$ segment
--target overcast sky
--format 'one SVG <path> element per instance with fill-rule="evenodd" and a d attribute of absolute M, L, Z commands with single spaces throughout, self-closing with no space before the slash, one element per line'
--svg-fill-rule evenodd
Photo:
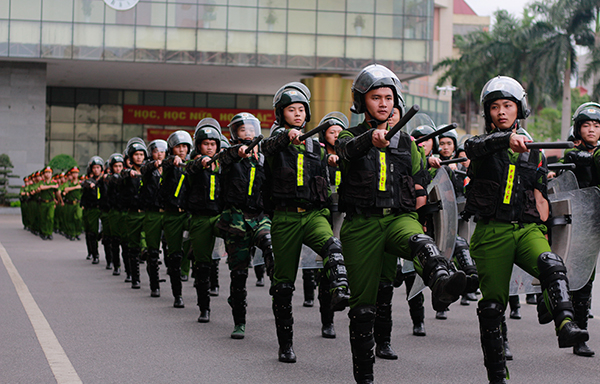
<path fill-rule="evenodd" d="M 499 9 L 505 9 L 510 13 L 521 17 L 524 6 L 529 3 L 533 2 L 533 0 L 504 0 L 500 2 L 488 0 L 465 0 L 468 5 L 480 16 L 492 16 L 493 12 Z"/>

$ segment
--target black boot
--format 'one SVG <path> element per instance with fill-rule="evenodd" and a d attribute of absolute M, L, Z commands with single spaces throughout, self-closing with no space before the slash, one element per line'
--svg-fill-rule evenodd
<path fill-rule="evenodd" d="M 507 335 L 507 327 L 505 315 L 503 315 L 502 318 L 502 322 L 501 326 L 504 350 L 505 359 L 508 361 L 509 360 L 513 360 L 513 355 L 509 347 L 509 345 Z"/>
<path fill-rule="evenodd" d="M 159 249 L 152 249 L 148 251 L 148 256 L 146 268 L 149 277 L 151 293 L 151 297 L 160 297 L 159 271 Z"/>
<path fill-rule="evenodd" d="M 376 315 L 374 323 L 374 338 L 376 345 L 375 353 L 377 357 L 384 359 L 393 360 L 398 359 L 398 356 L 391 346 L 392 316 L 392 308 L 393 286 L 391 282 L 385 282 L 381 281 L 379 285 L 376 304 Z"/>
<path fill-rule="evenodd" d="M 111 236 L 110 238 L 110 242 L 111 252 L 113 263 L 113 275 L 117 276 L 120 275 L 121 271 L 121 267 L 120 244 L 120 240 L 119 238 L 115 236 Z"/>
<path fill-rule="evenodd" d="M 424 294 L 421 292 L 412 298 L 408 300 L 409 308 L 409 312 L 411 319 L 413 323 L 413 335 L 418 336 L 426 336 L 426 332 L 424 326 L 424 313 L 425 315 L 424 306 Z M 413 286 L 416 275 L 416 272 L 411 272 L 405 276 L 406 288 L 407 300 L 411 290 Z"/>
<path fill-rule="evenodd" d="M 467 281 L 464 271 L 455 271 L 452 266 L 441 254 L 431 237 L 423 234 L 412 235 L 409 241 L 416 270 L 419 271 L 426 285 L 429 286 L 432 292 L 432 302 L 434 311 L 443 311 L 453 302 L 459 299 L 460 295 L 464 292 Z"/>
<path fill-rule="evenodd" d="M 131 276 L 131 271 L 129 259 L 129 247 L 128 249 L 127 243 L 125 239 L 121 239 L 122 256 L 123 260 L 123 265 L 125 270 L 126 276 L 125 282 L 130 282 L 132 281 Z"/>
<path fill-rule="evenodd" d="M 304 296 L 304 300 L 303 307 L 313 307 L 314 305 L 315 275 L 313 269 L 303 269 L 302 272 L 303 286 Z"/>
<path fill-rule="evenodd" d="M 375 344 L 373 333 L 374 324 L 376 313 L 376 307 L 367 305 L 365 306 L 359 306 L 351 309 L 348 313 L 350 320 L 350 340 L 353 363 L 353 372 L 356 383 L 367 384 L 373 383 L 374 378 L 373 373 L 373 365 L 375 361 L 374 353 L 373 349 Z"/>
<path fill-rule="evenodd" d="M 102 242 L 105 254 L 106 264 L 106 269 L 109 270 L 113 268 L 112 259 L 112 250 L 110 240 L 111 242 L 111 237 L 107 236 L 103 236 Z"/>
<path fill-rule="evenodd" d="M 230 295 L 228 299 L 228 302 L 232 309 L 232 313 L 235 327 L 234 331 L 231 335 L 232 338 L 237 339 L 243 339 L 245 335 L 244 336 L 245 326 L 244 329 L 238 326 L 246 324 L 246 311 L 247 303 L 246 299 L 247 295 L 246 287 L 246 283 L 248 275 L 248 269 L 236 270 L 230 272 L 231 281 L 230 288 Z"/>
<path fill-rule="evenodd" d="M 591 303 L 592 279 L 583 287 L 577 291 L 572 291 L 572 296 L 574 312 L 574 320 L 581 330 L 587 330 L 588 322 L 588 313 Z M 595 352 L 588 346 L 586 342 L 581 342 L 573 346 L 573 353 L 579 356 L 590 357 L 594 356 Z"/>
<path fill-rule="evenodd" d="M 504 310 L 501 304 L 493 302 L 480 301 L 478 305 L 477 315 L 479 320 L 481 343 L 484 356 L 484 364 L 487 370 L 488 376 L 490 383 L 505 383 L 506 375 L 506 361 L 504 353 L 504 344 L 502 336 L 502 321 Z"/>
<path fill-rule="evenodd" d="M 468 301 L 467 294 L 476 292 L 479 287 L 479 281 L 476 266 L 470 254 L 469 243 L 463 238 L 457 235 L 455 243 L 455 246 L 453 254 L 453 258 L 458 266 L 459 269 L 465 273 L 466 277 L 466 286 L 463 294 L 464 296 L 461 305 L 469 305 Z"/>
<path fill-rule="evenodd" d="M 538 312 L 538 319 L 541 324 L 549 323 L 553 318 L 558 339 L 559 348 L 564 348 L 576 346 L 580 343 L 588 341 L 589 337 L 587 330 L 580 329 L 578 325 L 573 321 L 574 317 L 574 311 L 569 292 L 569 287 L 566 272 L 566 268 L 561 258 L 557 255 L 551 252 L 544 252 L 538 258 L 537 262 L 540 273 L 539 279 L 541 283 L 544 294 L 539 296 L 546 296 L 548 300 L 539 300 L 537 308 Z"/>
<path fill-rule="evenodd" d="M 197 298 L 197 304 L 200 311 L 200 315 L 197 321 L 201 323 L 208 323 L 210 320 L 210 296 L 209 294 L 210 286 L 211 264 L 207 263 L 194 263 L 194 270 L 195 280 L 194 287 L 196 288 Z"/>
<path fill-rule="evenodd" d="M 293 327 L 292 304 L 292 296 L 294 289 L 293 285 L 288 283 L 280 283 L 271 287 L 270 292 L 273 297 L 273 302 L 272 306 L 276 324 L 278 343 L 279 344 L 278 359 L 280 362 L 291 363 L 296 363 L 296 356 L 293 349 Z"/>
<path fill-rule="evenodd" d="M 85 232 L 85 238 L 86 242 L 87 252 L 86 260 L 91 260 L 93 251 L 92 249 L 91 240 L 92 233 L 90 232 Z"/>
<path fill-rule="evenodd" d="M 257 280 L 256 282 L 256 286 L 261 287 L 265 286 L 264 278 L 265 272 L 265 268 L 264 264 L 260 264 L 262 265 L 258 265 L 254 266 L 254 269 Z"/>
<path fill-rule="evenodd" d="M 174 252 L 168 256 L 168 264 L 169 266 L 167 272 L 170 278 L 171 287 L 174 298 L 174 308 L 184 308 L 184 305 L 182 297 L 182 283 L 180 278 L 181 272 L 181 264 L 183 256 L 183 252 Z"/>
<path fill-rule="evenodd" d="M 322 337 L 327 338 L 336 338 L 336 335 L 333 322 L 334 320 L 334 312 L 331 308 L 331 294 L 329 288 L 329 282 L 322 270 L 317 275 L 319 278 L 318 292 L 319 308 L 322 326 Z"/>
<path fill-rule="evenodd" d="M 513 296 L 509 296 L 509 300 L 510 316 L 508 316 L 512 319 L 521 319 L 520 309 L 520 305 L 519 296 L 517 295 L 511 295 Z"/>
<path fill-rule="evenodd" d="M 92 264 L 99 264 L 99 255 L 98 246 L 97 233 L 91 233 L 90 236 L 90 243 L 92 254 Z"/>
<path fill-rule="evenodd" d="M 333 311 L 341 311 L 349 305 L 349 301 L 350 295 L 346 269 L 344 262 L 340 240 L 335 237 L 331 237 L 325 244 L 322 249 L 320 254 L 323 258 L 324 270 L 329 279 L 331 294 L 331 304 Z"/>
<path fill-rule="evenodd" d="M 219 294 L 219 282 L 218 278 L 219 272 L 219 267 L 220 259 L 213 259 L 212 262 L 210 273 L 210 296 L 218 296 Z"/>
<path fill-rule="evenodd" d="M 139 256 L 142 250 L 138 248 L 130 248 L 129 253 L 129 258 L 131 277 L 131 284 L 132 282 L 131 289 L 140 289 L 140 279 L 139 260 Z"/>

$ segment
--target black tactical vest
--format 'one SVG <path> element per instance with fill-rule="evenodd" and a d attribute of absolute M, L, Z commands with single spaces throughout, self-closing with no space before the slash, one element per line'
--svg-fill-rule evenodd
<path fill-rule="evenodd" d="M 253 158 L 247 158 L 235 163 L 231 164 L 223 175 L 224 195 L 225 204 L 230 204 L 242 210 L 247 209 L 258 211 L 263 211 L 263 203 L 262 188 L 266 179 L 264 165 L 265 160 L 264 155 L 259 154 L 257 160 Z"/>
<path fill-rule="evenodd" d="M 271 162 L 271 196 L 276 205 L 294 205 L 293 201 L 302 200 L 306 201 L 315 207 L 324 206 L 328 201 L 328 184 L 326 176 L 326 170 L 327 164 L 321 158 L 322 148 L 317 140 L 307 139 L 305 143 L 305 150 L 300 153 L 294 145 L 289 145 L 283 150 L 274 154 Z"/>
<path fill-rule="evenodd" d="M 193 214 L 218 214 L 222 209 L 221 182 L 221 175 L 209 169 L 198 169 L 198 171 L 191 174 L 186 175 L 186 182 L 187 197 L 185 205 L 186 210 Z"/>
<path fill-rule="evenodd" d="M 480 219 L 493 219 L 505 222 L 542 223 L 536 207 L 536 202 L 534 194 L 534 187 L 537 181 L 539 167 L 543 166 L 539 150 L 531 150 L 527 153 L 519 154 L 516 164 L 512 164 L 509 159 L 508 151 L 504 150 L 477 160 L 479 162 L 485 164 L 485 169 L 481 169 L 476 177 L 469 173 L 471 180 L 467 186 L 466 194 L 467 200 L 464 212 L 469 216 L 474 216 L 476 221 Z"/>
<path fill-rule="evenodd" d="M 348 169 L 342 169 L 344 177 L 338 191 L 340 195 L 340 210 L 351 212 L 357 208 L 361 209 L 370 208 L 392 208 L 404 212 L 415 212 L 416 199 L 415 184 L 412 173 L 411 139 L 409 135 L 401 131 L 390 140 L 390 145 L 383 149 L 372 147 L 365 156 L 350 160 Z M 347 165 L 343 163 L 343 167 Z"/>

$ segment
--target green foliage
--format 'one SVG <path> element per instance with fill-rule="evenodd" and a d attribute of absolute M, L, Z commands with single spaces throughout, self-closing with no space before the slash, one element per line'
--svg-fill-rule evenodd
<path fill-rule="evenodd" d="M 9 185 L 9 178 L 16 178 L 20 177 L 16 175 L 12 175 L 12 170 L 13 166 L 8 155 L 6 154 L 0 154 L 0 205 L 4 205 L 10 200 L 19 197 L 19 194 L 13 193 L 8 192 L 9 189 L 15 189 L 19 187 Z"/>
<path fill-rule="evenodd" d="M 544 108 L 535 115 L 535 120 L 527 125 L 527 130 L 536 141 L 556 141 L 560 139 L 561 133 L 561 112 L 555 108 Z"/>
<path fill-rule="evenodd" d="M 588 78 L 600 70 L 600 34 L 596 40 L 594 27 L 600 8 L 600 0 L 547 0 L 537 2 L 525 8 L 522 19 L 518 19 L 504 11 L 495 12 L 496 23 L 491 31 L 475 31 L 465 36 L 455 36 L 455 44 L 460 52 L 461 57 L 443 60 L 434 67 L 434 71 L 442 71 L 437 85 L 441 86 L 450 83 L 459 89 L 453 95 L 463 104 L 469 100 L 477 101 L 482 87 L 488 80 L 497 75 L 503 75 L 512 77 L 519 81 L 527 91 L 530 104 L 533 110 L 540 111 L 558 104 L 562 98 L 563 85 L 569 86 L 569 71 L 574 74 L 577 69 L 576 54 L 576 46 L 586 47 L 592 51 L 592 69 L 585 72 Z M 543 131 L 550 135 L 553 124 L 547 121 Z M 600 97 L 600 83 L 594 87 L 594 97 Z M 541 119 L 553 119 L 553 114 L 547 111 Z M 573 100 L 572 105 L 580 105 L 579 100 Z"/>
<path fill-rule="evenodd" d="M 11 201 L 10 203 L 10 207 L 21 207 L 21 203 L 20 200 L 15 200 L 17 201 Z"/>
<path fill-rule="evenodd" d="M 60 154 L 51 159 L 50 163 L 48 165 L 52 168 L 55 173 L 58 171 L 66 171 L 78 165 L 74 158 L 72 156 L 64 154 Z"/>

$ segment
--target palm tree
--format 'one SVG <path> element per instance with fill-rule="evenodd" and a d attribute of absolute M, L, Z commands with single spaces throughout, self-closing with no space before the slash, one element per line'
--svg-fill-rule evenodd
<path fill-rule="evenodd" d="M 527 29 L 532 18 L 525 17 L 520 21 L 503 9 L 495 13 L 496 23 L 492 31 L 478 30 L 464 36 L 455 35 L 455 44 L 459 49 L 461 56 L 457 58 L 448 58 L 438 63 L 432 70 L 444 70 L 437 83 L 438 87 L 448 82 L 457 87 L 455 98 L 465 103 L 467 116 L 465 127 L 466 131 L 470 133 L 470 107 L 473 101 L 477 101 L 483 85 L 491 78 L 498 75 L 505 75 L 520 79 L 526 77 L 527 69 L 526 63 L 528 52 L 527 37 Z M 535 100 L 535 91 L 533 95 Z"/>
<path fill-rule="evenodd" d="M 544 77 L 546 92 L 552 96 L 562 91 L 562 112 L 561 137 L 566 138 L 570 127 L 571 109 L 571 93 L 570 86 L 571 74 L 577 69 L 576 54 L 576 45 L 588 47 L 593 49 L 595 38 L 594 34 L 590 27 L 595 15 L 593 9 L 589 7 L 590 0 L 555 0 L 550 2 L 536 2 L 530 7 L 534 12 L 535 20 L 529 30 L 532 54 L 528 63 L 535 73 Z"/>

